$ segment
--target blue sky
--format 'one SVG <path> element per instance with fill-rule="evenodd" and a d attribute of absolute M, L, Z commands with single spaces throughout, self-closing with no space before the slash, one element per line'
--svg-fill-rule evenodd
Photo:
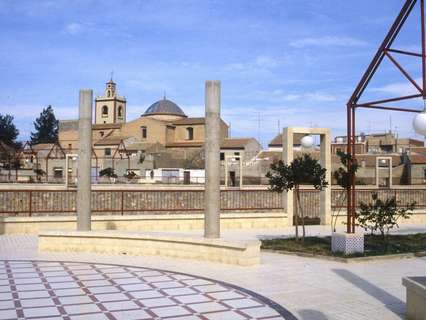
<path fill-rule="evenodd" d="M 27 139 L 33 127 L 32 122 L 44 106 L 52 105 L 59 120 L 77 117 L 78 89 L 91 87 L 96 94 L 101 94 L 112 70 L 120 94 L 126 96 L 128 103 L 128 121 L 138 117 L 151 104 L 162 97 L 163 91 L 190 116 L 201 116 L 204 111 L 204 81 L 208 79 L 222 80 L 222 112 L 224 120 L 231 124 L 232 136 L 254 136 L 265 145 L 278 131 L 278 122 L 282 126 L 312 126 L 331 127 L 334 135 L 344 134 L 346 125 L 345 108 L 347 100 L 404 2 L 400 0 L 264 0 L 260 1 L 240 0 L 178 0 L 162 1 L 86 0 L 24 1 L 0 0 L 0 70 L 1 74 L 0 97 L 0 112 L 14 115 L 22 140 Z M 358 117 L 358 130 L 368 132 L 381 132 L 395 126 L 400 136 L 414 136 L 411 126 L 412 114 L 391 113 L 374 111 L 360 111 Z M 368 93 L 372 98 L 387 97 L 412 92 L 412 88 L 404 83 L 404 79 L 390 63 L 384 65 L 377 78 L 372 82 Z M 418 14 L 413 14 L 395 47 L 418 50 Z M 419 61 L 400 58 L 401 63 L 418 78 Z M 421 108 L 423 102 L 417 101 L 410 106 Z"/>

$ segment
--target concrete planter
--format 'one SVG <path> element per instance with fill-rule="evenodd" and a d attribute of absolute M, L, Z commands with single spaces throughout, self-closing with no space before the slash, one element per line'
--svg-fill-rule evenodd
<path fill-rule="evenodd" d="M 364 233 L 356 233 L 352 234 L 344 233 L 332 233 L 332 252 L 335 253 L 339 252 L 345 254 L 343 255 L 348 255 L 360 253 L 364 253 Z"/>
<path fill-rule="evenodd" d="M 406 287 L 407 297 L 407 311 L 406 315 L 408 320 L 422 320 L 426 319 L 426 277 L 407 277 L 402 279 L 402 284 Z"/>

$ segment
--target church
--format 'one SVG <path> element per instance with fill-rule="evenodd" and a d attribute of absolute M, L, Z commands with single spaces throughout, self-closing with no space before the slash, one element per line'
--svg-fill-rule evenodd
<path fill-rule="evenodd" d="M 174 102 L 164 97 L 151 105 L 138 118 L 128 121 L 126 120 L 127 103 L 126 98 L 118 94 L 116 83 L 112 79 L 106 83 L 104 94 L 95 98 L 94 122 L 92 126 L 92 137 L 94 153 L 98 159 L 116 158 L 123 155 L 150 154 L 156 157 L 155 167 L 177 167 L 188 166 L 188 160 L 203 162 L 203 156 L 201 155 L 204 142 L 205 117 L 190 117 Z M 262 148 L 255 138 L 229 138 L 229 127 L 222 119 L 220 123 L 221 149 L 221 158 L 230 153 L 237 155 L 245 151 L 255 155 Z M 69 153 L 78 149 L 78 120 L 61 120 L 59 124 L 59 144 Z M 100 169 L 106 166 L 101 164 Z"/>

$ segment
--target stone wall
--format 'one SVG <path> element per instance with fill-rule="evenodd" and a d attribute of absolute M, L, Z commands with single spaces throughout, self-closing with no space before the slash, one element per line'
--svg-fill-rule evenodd
<path fill-rule="evenodd" d="M 94 215 L 119 214 L 131 214 L 152 213 L 161 214 L 193 212 L 202 212 L 204 208 L 204 191 L 200 189 L 196 190 L 122 190 L 93 190 L 92 195 L 92 210 Z M 0 195 L 0 213 L 3 217 L 29 215 L 34 216 L 57 215 L 74 215 L 76 210 L 76 190 L 15 190 L 11 191 L 1 190 Z M 260 212 L 269 212 L 282 210 L 282 196 L 267 190 L 221 190 L 221 211 L 226 212 L 237 212 L 241 211 Z"/>

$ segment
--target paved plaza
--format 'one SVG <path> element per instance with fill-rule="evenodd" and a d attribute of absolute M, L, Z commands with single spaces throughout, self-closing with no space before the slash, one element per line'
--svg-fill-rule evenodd
<path fill-rule="evenodd" d="M 373 261 L 347 264 L 338 262 L 269 253 L 262 253 L 262 265 L 251 267 L 242 267 L 198 261 L 151 256 L 144 257 L 114 256 L 95 254 L 56 253 L 42 254 L 37 253 L 37 237 L 28 235 L 0 236 L 0 269 L 1 277 L 0 319 L 79 319 L 132 319 L 135 309 L 139 311 L 136 319 L 250 319 L 294 319 L 287 311 L 300 320 L 351 319 L 404 319 L 405 307 L 405 289 L 401 284 L 401 277 L 408 276 L 425 275 L 426 258 L 410 258 Z M 238 231 L 226 231 L 224 237 L 243 238 L 264 237 L 289 233 L 291 229 L 270 231 L 264 230 Z M 312 234 L 326 234 L 327 228 L 317 226 L 308 228 Z M 425 230 L 424 226 L 403 227 L 402 232 L 419 232 Z M 36 318 L 38 314 L 31 312 L 41 304 L 46 305 L 38 311 L 52 314 Z M 35 297 L 31 294 L 32 290 L 40 292 Z M 16 286 L 12 292 L 8 289 L 12 284 Z M 84 312 L 92 313 L 89 318 Z"/>
<path fill-rule="evenodd" d="M 227 319 L 268 319 L 272 320 L 293 319 L 293 317 L 284 317 L 267 304 L 272 303 L 247 291 L 213 281 L 188 275 L 145 268 L 99 264 L 68 262 L 24 261 L 6 261 L 0 262 L 0 319 L 78 319 L 115 320 L 172 319 L 202 320 Z M 289 314 L 280 308 L 276 308 L 282 315 Z"/>

